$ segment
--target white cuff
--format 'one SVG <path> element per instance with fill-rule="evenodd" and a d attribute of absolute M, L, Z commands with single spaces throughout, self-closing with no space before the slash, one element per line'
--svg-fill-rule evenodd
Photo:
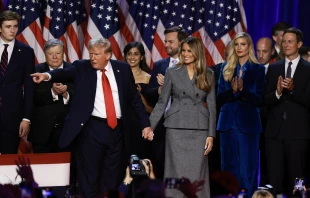
<path fill-rule="evenodd" d="M 68 92 L 67 99 L 64 97 L 63 96 L 63 101 L 66 106 L 69 102 L 70 96 L 68 91 L 67 94 Z"/>
<path fill-rule="evenodd" d="M 280 99 L 281 95 L 282 97 L 282 92 L 279 96 L 277 93 L 277 91 L 275 92 L 277 99 Z"/>
<path fill-rule="evenodd" d="M 51 87 L 52 98 L 53 96 L 53 101 L 59 100 L 58 99 L 58 95 L 55 95 Z"/>

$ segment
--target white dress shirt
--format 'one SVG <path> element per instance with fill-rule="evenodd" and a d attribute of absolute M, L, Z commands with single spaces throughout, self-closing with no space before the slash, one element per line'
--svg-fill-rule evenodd
<path fill-rule="evenodd" d="M 268 70 L 269 64 L 269 63 L 268 63 L 264 65 L 265 67 L 265 73 L 266 75 Z"/>
<path fill-rule="evenodd" d="M 57 101 L 59 99 L 58 96 L 59 95 L 54 94 L 53 90 L 51 88 L 52 98 L 53 96 L 53 101 Z M 68 91 L 68 94 L 67 99 L 63 97 L 64 106 L 65 105 L 67 105 L 69 101 L 70 98 L 69 93 Z M 57 69 L 63 69 L 63 64 L 61 64 L 61 66 Z M 49 66 L 50 71 L 55 70 L 53 68 Z"/>
<path fill-rule="evenodd" d="M 292 62 L 291 69 L 291 78 L 293 78 L 295 72 L 297 67 L 297 65 L 300 59 L 300 55 L 298 55 L 298 57 L 293 60 L 288 60 L 290 59 L 285 58 L 285 75 L 284 79 L 286 76 L 287 70 L 289 62 Z M 277 94 L 277 90 L 276 92 L 276 96 L 279 100 L 282 94 L 280 95 Z"/>
<path fill-rule="evenodd" d="M 102 118 L 107 118 L 104 97 L 103 89 L 102 84 L 102 74 L 101 70 L 97 70 L 97 82 L 95 99 L 94 108 L 92 114 L 92 116 L 94 116 Z M 108 62 L 107 66 L 104 68 L 106 69 L 105 73 L 109 81 L 111 87 L 113 100 L 116 113 L 116 116 L 118 119 L 121 118 L 121 111 L 119 98 L 118 89 L 116 81 L 112 67 L 110 62 Z"/>

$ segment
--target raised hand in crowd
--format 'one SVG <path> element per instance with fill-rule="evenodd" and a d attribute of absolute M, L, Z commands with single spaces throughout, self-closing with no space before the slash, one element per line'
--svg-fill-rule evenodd
<path fill-rule="evenodd" d="M 30 165 L 30 161 L 28 157 L 27 160 L 23 157 L 21 155 L 21 157 L 19 156 L 17 161 L 15 161 L 16 166 L 17 164 L 17 170 L 16 168 L 17 173 L 22 179 L 22 180 L 28 184 L 31 184 L 33 188 L 37 188 L 38 186 L 38 185 L 35 181 L 33 175 L 32 169 Z"/>
<path fill-rule="evenodd" d="M 32 73 L 34 74 L 29 75 L 33 77 L 33 80 L 35 83 L 39 83 L 45 80 L 48 80 L 49 78 L 48 74 L 44 73 Z"/>
<path fill-rule="evenodd" d="M 150 160 L 149 159 L 145 159 L 141 161 L 143 162 L 142 163 L 145 168 L 146 172 L 147 173 L 149 178 L 152 179 L 156 179 L 153 169 L 153 166 Z M 148 163 L 148 164 L 146 163 L 147 161 Z"/>
<path fill-rule="evenodd" d="M 196 193 L 201 190 L 201 186 L 205 183 L 205 180 L 195 180 L 192 184 L 189 179 L 185 178 L 182 178 L 182 181 L 179 187 L 179 189 L 186 197 L 191 198 L 197 198 L 197 197 Z"/>

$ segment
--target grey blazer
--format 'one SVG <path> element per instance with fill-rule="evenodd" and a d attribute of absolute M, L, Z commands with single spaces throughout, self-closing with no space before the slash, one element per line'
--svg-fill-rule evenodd
<path fill-rule="evenodd" d="M 212 89 L 208 93 L 197 88 L 195 82 L 196 74 L 190 81 L 186 67 L 187 66 L 174 66 L 167 69 L 162 92 L 156 105 L 151 114 L 150 119 L 152 128 L 155 129 L 162 116 L 165 113 L 164 117 L 165 118 L 164 125 L 167 128 L 194 129 L 203 130 L 207 130 L 207 136 L 211 136 L 215 137 L 216 131 L 216 101 L 214 84 L 213 82 Z M 171 106 L 166 113 L 165 110 L 171 96 L 172 101 Z M 210 69 L 208 72 L 214 73 Z M 206 102 L 206 108 L 204 105 Z"/>

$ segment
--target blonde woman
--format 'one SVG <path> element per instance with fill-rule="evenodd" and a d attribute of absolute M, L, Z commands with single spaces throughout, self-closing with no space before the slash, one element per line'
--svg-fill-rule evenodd
<path fill-rule="evenodd" d="M 181 42 L 179 57 L 180 61 L 177 65 L 167 69 L 161 95 L 150 117 L 151 125 L 155 129 L 164 113 L 164 125 L 166 129 L 165 169 L 164 174 L 164 178 L 177 178 L 188 177 L 191 181 L 204 179 L 205 181 L 201 191 L 197 193 L 197 197 L 210 197 L 208 162 L 207 154 L 212 150 L 213 142 L 215 135 L 216 113 L 216 101 L 215 96 L 213 72 L 206 67 L 206 61 L 202 43 L 198 38 L 190 37 Z M 179 191 L 172 189 L 167 189 L 166 193 L 167 197 L 183 197 Z M 171 97 L 171 107 L 165 112 L 166 107 Z"/>
<path fill-rule="evenodd" d="M 229 53 L 227 63 L 223 63 L 219 79 L 217 99 L 218 104 L 221 106 L 217 129 L 220 133 L 221 165 L 223 171 L 228 171 L 235 175 L 239 182 L 241 187 L 247 189 L 248 196 L 252 196 L 257 187 L 258 154 L 260 134 L 262 131 L 258 106 L 262 101 L 262 96 L 265 83 L 265 69 L 263 65 L 260 65 L 254 55 L 254 49 L 252 40 L 249 34 L 242 32 L 237 34 L 232 41 L 233 46 Z"/>

